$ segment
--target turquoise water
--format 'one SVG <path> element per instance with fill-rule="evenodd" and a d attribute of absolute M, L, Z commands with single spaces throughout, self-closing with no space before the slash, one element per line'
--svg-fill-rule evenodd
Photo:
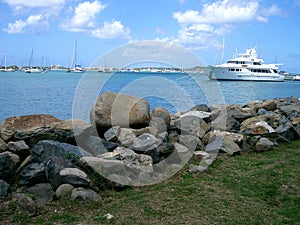
<path fill-rule="evenodd" d="M 62 71 L 53 71 L 43 74 L 29 74 L 19 71 L 11 73 L 0 73 L 0 123 L 6 118 L 13 116 L 44 113 L 53 115 L 63 120 L 70 119 L 72 116 L 89 121 L 89 111 L 97 95 L 106 91 L 120 92 L 146 98 L 150 103 L 151 109 L 159 106 L 168 108 L 173 113 L 180 111 L 186 111 L 194 105 L 204 103 L 210 105 L 224 103 L 233 103 L 244 104 L 250 101 L 293 96 L 300 97 L 300 81 L 270 82 L 252 82 L 226 81 L 222 82 L 212 81 L 202 74 L 158 74 L 123 73 L 107 74 L 89 71 L 83 74 L 69 73 Z"/>

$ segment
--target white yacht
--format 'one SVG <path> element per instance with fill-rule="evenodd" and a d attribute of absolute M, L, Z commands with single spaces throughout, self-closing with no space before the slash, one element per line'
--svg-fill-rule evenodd
<path fill-rule="evenodd" d="M 276 82 L 284 81 L 284 76 L 281 74 L 278 66 L 282 64 L 265 64 L 263 60 L 257 57 L 256 49 L 251 48 L 246 50 L 246 52 L 242 54 L 238 54 L 238 56 L 231 59 L 226 63 L 210 67 L 209 78 L 213 80 L 230 80 L 251 81 L 278 81 Z"/>

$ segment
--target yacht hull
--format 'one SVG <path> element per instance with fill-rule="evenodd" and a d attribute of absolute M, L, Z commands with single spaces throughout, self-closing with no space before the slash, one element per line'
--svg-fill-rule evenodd
<path fill-rule="evenodd" d="M 276 73 L 267 73 L 269 74 L 263 73 L 253 73 L 249 71 L 243 72 L 228 71 L 228 68 L 212 67 L 211 69 L 210 67 L 209 78 L 212 80 L 222 80 L 227 81 L 225 80 L 232 81 L 260 81 L 265 82 L 263 81 L 274 82 L 283 82 L 284 80 L 284 76 Z"/>

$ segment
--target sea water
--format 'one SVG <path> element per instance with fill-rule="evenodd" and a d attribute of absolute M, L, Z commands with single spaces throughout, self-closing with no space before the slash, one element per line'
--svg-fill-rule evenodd
<path fill-rule="evenodd" d="M 36 114 L 50 114 L 60 119 L 64 120 L 72 118 L 77 118 L 89 121 L 89 112 L 97 96 L 105 92 L 110 91 L 128 94 L 144 98 L 148 100 L 150 104 L 151 110 L 156 107 L 163 107 L 168 108 L 171 113 L 187 111 L 195 105 L 200 104 L 212 105 L 225 103 L 238 104 L 245 104 L 250 101 L 294 96 L 300 98 L 300 81 L 272 82 L 215 81 L 209 80 L 206 74 L 200 73 L 102 73 L 95 71 L 88 71 L 84 73 L 68 73 L 65 71 L 50 71 L 47 73 L 25 73 L 21 71 L 15 72 L 6 72 L 0 73 L 0 124 L 4 119 L 13 116 Z"/>

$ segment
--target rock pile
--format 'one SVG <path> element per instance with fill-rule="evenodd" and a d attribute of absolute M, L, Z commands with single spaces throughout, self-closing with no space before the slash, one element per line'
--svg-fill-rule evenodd
<path fill-rule="evenodd" d="M 290 142 L 300 137 L 300 102 L 297 98 L 293 97 L 251 102 L 245 105 L 230 104 L 214 106 L 199 105 L 186 112 L 171 114 L 164 108 L 154 108 L 150 114 L 149 104 L 146 100 L 131 96 L 109 92 L 99 96 L 91 110 L 90 117 L 91 123 L 75 119 L 63 121 L 49 115 L 32 115 L 7 118 L 0 126 L 0 197 L 5 199 L 1 204 L 0 210 L 9 210 L 8 201 L 15 201 L 17 208 L 24 211 L 29 215 L 35 215 L 40 204 L 68 195 L 71 199 L 78 199 L 92 201 L 101 201 L 99 191 L 109 185 L 115 187 L 133 185 L 141 186 L 155 183 L 167 179 L 188 163 L 190 172 L 201 172 L 206 170 L 213 162 L 219 154 L 236 155 L 244 151 L 253 151 L 258 152 L 270 150 L 281 142 Z M 29 196 L 25 193 L 30 193 L 35 196 L 34 200 Z"/>

